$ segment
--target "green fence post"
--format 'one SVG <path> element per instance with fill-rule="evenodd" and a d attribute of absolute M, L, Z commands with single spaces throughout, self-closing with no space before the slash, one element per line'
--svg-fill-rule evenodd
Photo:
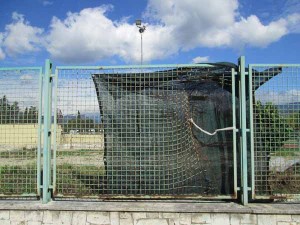
<path fill-rule="evenodd" d="M 239 59 L 239 64 L 240 86 L 240 100 L 241 104 L 240 113 L 241 119 L 240 117 L 241 144 L 240 142 L 241 150 L 241 201 L 243 205 L 248 204 L 248 177 L 247 150 L 247 121 L 246 100 L 246 82 L 245 75 L 246 77 L 245 66 L 245 58 L 246 57 L 242 56 Z"/>
<path fill-rule="evenodd" d="M 49 202 L 51 198 L 50 185 L 50 163 L 51 141 L 51 81 L 52 63 L 47 59 L 45 63 L 44 87 L 44 118 L 43 125 L 44 123 L 43 136 L 43 189 L 42 202 L 45 203 Z"/>
<path fill-rule="evenodd" d="M 41 196 L 42 183 L 41 176 L 41 156 L 42 140 L 43 136 L 42 138 L 42 105 L 43 99 L 42 101 L 43 95 L 43 79 L 44 75 L 43 74 L 42 67 L 40 68 L 39 79 L 39 98 L 38 117 L 38 137 L 37 156 L 37 192 L 38 196 Z"/>
<path fill-rule="evenodd" d="M 238 130 L 236 127 L 236 75 L 237 73 L 233 67 L 231 72 L 232 74 L 232 114 L 232 124 L 235 129 L 233 131 L 233 159 L 234 177 L 234 193 L 235 199 L 237 196 L 237 156 L 237 134 Z"/>

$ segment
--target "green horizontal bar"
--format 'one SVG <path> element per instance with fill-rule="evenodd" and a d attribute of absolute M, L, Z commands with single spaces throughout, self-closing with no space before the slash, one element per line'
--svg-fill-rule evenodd
<path fill-rule="evenodd" d="M 118 66 L 57 66 L 56 69 L 61 70 L 81 69 L 99 70 L 114 69 L 136 69 L 155 68 L 169 68 L 188 67 L 200 67 L 198 68 L 205 67 L 215 67 L 214 65 L 208 64 L 163 64 L 161 65 L 128 65 Z"/>
<path fill-rule="evenodd" d="M 11 70 L 42 70 L 42 67 L 3 67 L 1 68 L 0 66 L 0 71 Z"/>
<path fill-rule="evenodd" d="M 300 64 L 249 64 L 249 68 L 250 66 L 253 67 L 271 67 L 269 66 L 276 67 L 300 67 Z"/>

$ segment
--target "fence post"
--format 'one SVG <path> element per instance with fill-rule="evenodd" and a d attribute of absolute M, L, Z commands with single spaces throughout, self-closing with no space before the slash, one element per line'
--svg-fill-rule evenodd
<path fill-rule="evenodd" d="M 247 125 L 246 94 L 246 82 L 245 75 L 246 77 L 245 66 L 245 58 L 246 57 L 242 56 L 239 59 L 239 64 L 240 86 L 240 117 L 241 115 L 240 122 L 240 131 L 241 131 L 240 135 L 241 157 L 241 201 L 243 205 L 248 204 L 248 178 L 247 147 Z"/>
<path fill-rule="evenodd" d="M 43 123 L 44 127 L 43 132 L 43 187 L 42 202 L 45 203 L 49 202 L 51 198 L 51 193 L 50 189 L 51 177 L 50 175 L 51 171 L 50 161 L 51 151 L 51 82 L 52 64 L 48 58 L 45 63 L 44 88 L 43 86 L 44 91 L 44 95 L 43 99 L 44 103 L 44 119 Z"/>

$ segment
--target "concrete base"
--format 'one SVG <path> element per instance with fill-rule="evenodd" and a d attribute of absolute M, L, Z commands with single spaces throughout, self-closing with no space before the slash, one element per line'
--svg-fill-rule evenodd
<path fill-rule="evenodd" d="M 43 204 L 33 201 L 0 201 L 0 225 L 13 224 L 33 225 L 44 224 L 78 224 L 91 225 L 95 224 L 108 225 L 190 225 L 208 224 L 215 225 L 238 225 L 242 224 L 255 225 L 300 225 L 300 204 L 250 204 L 246 206 L 242 206 L 234 203 L 206 203 L 184 202 L 141 202 L 85 202 L 63 201 L 57 201 L 47 204 Z"/>

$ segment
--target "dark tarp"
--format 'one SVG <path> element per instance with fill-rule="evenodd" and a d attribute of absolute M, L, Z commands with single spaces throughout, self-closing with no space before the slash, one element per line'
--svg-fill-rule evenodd
<path fill-rule="evenodd" d="M 94 74 L 93 78 L 96 88 L 100 111 L 104 127 L 105 143 L 105 152 L 104 156 L 107 184 L 107 194 L 155 195 L 185 195 L 189 194 L 212 195 L 224 195 L 233 194 L 233 154 L 232 131 L 219 132 L 214 136 L 209 136 L 201 132 L 189 122 L 190 117 L 202 128 L 211 132 L 217 129 L 232 126 L 231 68 L 236 68 L 235 64 L 225 63 L 218 63 L 209 68 L 179 68 L 167 70 L 134 72 L 126 73 L 108 73 Z M 260 85 L 265 82 L 257 81 Z"/>

